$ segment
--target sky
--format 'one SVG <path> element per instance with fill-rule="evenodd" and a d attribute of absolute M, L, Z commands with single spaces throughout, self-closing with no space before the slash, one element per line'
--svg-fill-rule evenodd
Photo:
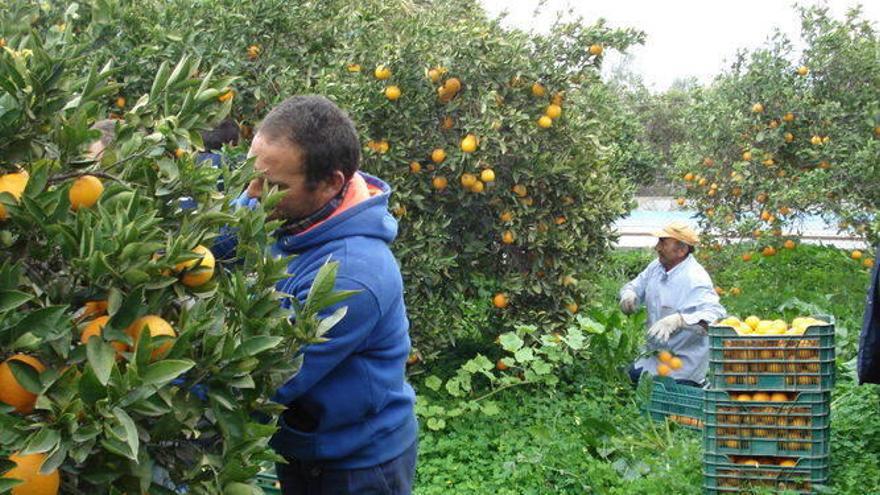
<path fill-rule="evenodd" d="M 640 75 L 647 86 L 656 91 L 665 91 L 676 79 L 694 77 L 706 84 L 727 66 L 740 48 L 752 49 L 762 46 L 775 29 L 779 29 L 797 43 L 800 29 L 798 16 L 791 0 L 607 0 L 603 1 L 575 0 L 546 0 L 538 16 L 533 15 L 540 0 L 479 0 L 492 18 L 504 11 L 509 12 L 502 25 L 544 33 L 552 25 L 556 12 L 571 8 L 589 24 L 602 16 L 610 27 L 632 27 L 643 31 L 648 35 L 644 46 L 633 47 L 627 59 L 612 51 L 607 52 L 603 69 L 606 74 L 622 64 L 635 74 Z M 828 6 L 835 17 L 841 18 L 849 8 L 861 3 L 864 17 L 880 28 L 880 0 L 828 0 L 822 3 Z M 815 1 L 800 3 L 812 5 Z"/>

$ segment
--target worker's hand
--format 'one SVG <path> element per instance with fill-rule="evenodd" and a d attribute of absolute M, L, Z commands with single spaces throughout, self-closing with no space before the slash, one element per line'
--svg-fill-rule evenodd
<path fill-rule="evenodd" d="M 622 293 L 619 304 L 621 311 L 628 315 L 636 312 L 638 304 L 638 299 L 637 294 L 631 290 L 627 290 Z"/>
<path fill-rule="evenodd" d="M 665 317 L 654 323 L 654 325 L 648 330 L 648 337 L 651 338 L 660 343 L 667 343 L 672 335 L 685 325 L 683 318 L 680 314 L 676 313 Z"/>

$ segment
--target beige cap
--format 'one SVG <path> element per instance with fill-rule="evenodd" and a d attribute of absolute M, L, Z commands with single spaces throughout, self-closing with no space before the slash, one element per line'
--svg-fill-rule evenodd
<path fill-rule="evenodd" d="M 691 246 L 696 246 L 699 242 L 699 236 L 687 223 L 680 221 L 674 221 L 665 226 L 662 230 L 653 232 L 653 235 L 660 238 L 673 238 Z"/>

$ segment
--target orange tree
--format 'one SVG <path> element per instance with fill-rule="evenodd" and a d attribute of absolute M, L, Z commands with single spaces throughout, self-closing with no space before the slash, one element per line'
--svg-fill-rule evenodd
<path fill-rule="evenodd" d="M 793 246 L 793 240 L 782 238 L 786 230 L 796 232 L 805 213 L 838 217 L 840 229 L 877 239 L 876 211 L 880 205 L 880 190 L 875 185 L 880 177 L 880 100 L 876 89 L 880 76 L 879 41 L 876 29 L 854 9 L 842 21 L 831 18 L 825 8 L 800 9 L 802 36 L 808 47 L 796 57 L 791 42 L 781 35 L 775 36 L 769 46 L 751 53 L 741 53 L 729 71 L 719 76 L 711 86 L 695 93 L 696 103 L 689 109 L 691 132 L 677 154 L 675 178 L 684 188 L 684 199 L 699 210 L 702 224 L 715 234 L 755 237 L 765 255 L 772 255 L 777 249 Z"/>
<path fill-rule="evenodd" d="M 613 238 L 607 227 L 628 210 L 631 194 L 630 171 L 641 155 L 632 136 L 636 131 L 620 113 L 620 106 L 598 75 L 605 50 L 623 50 L 643 37 L 639 32 L 573 22 L 557 23 L 544 36 L 505 30 L 472 1 L 432 2 L 323 2 L 319 5 L 268 0 L 256 2 L 174 0 L 169 2 L 106 3 L 109 14 L 94 14 L 102 3 L 93 4 L 91 17 L 83 5 L 79 23 L 97 17 L 101 26 L 94 52 L 117 61 L 126 81 L 145 91 L 161 60 L 191 52 L 224 73 L 243 75 L 234 85 L 233 114 L 244 123 L 245 136 L 271 106 L 290 94 L 313 91 L 327 95 L 352 114 L 364 141 L 363 169 L 393 184 L 392 209 L 401 227 L 395 249 L 403 268 L 414 341 L 426 357 L 461 338 L 479 337 L 482 332 L 496 333 L 524 320 L 550 331 L 589 301 L 591 273 Z"/>
<path fill-rule="evenodd" d="M 133 93 L 117 125 L 115 142 L 97 159 L 85 155 L 85 148 L 100 135 L 89 125 L 106 114 L 106 99 L 125 89 L 111 64 L 86 63 L 93 38 L 89 27 L 73 32 L 75 8 L 59 19 L 45 19 L 35 5 L 13 1 L 0 15 L 0 243 L 0 493 L 177 493 L 181 488 L 193 493 L 252 493 L 251 481 L 263 462 L 273 459 L 267 446 L 278 408 L 267 397 L 297 369 L 293 356 L 302 343 L 318 341 L 335 320 L 322 318 L 318 312 L 346 295 L 333 293 L 334 266 L 327 264 L 304 306 L 295 305 L 295 324 L 289 321 L 273 285 L 285 275 L 286 259 L 272 259 L 259 248 L 239 250 L 235 270 L 227 274 L 206 250 L 223 225 L 237 229 L 243 246 L 265 246 L 275 224 L 266 221 L 265 210 L 231 211 L 228 198 L 215 190 L 218 177 L 236 191 L 250 178 L 248 165 L 235 170 L 197 166 L 186 150 L 199 141 L 198 133 L 227 115 L 232 101 L 221 97 L 233 80 L 195 77 L 200 65 L 187 58 L 160 68 L 144 94 Z M 196 198 L 197 210 L 181 210 L 178 198 Z M 278 197 L 274 194 L 264 200 L 268 208 Z"/>

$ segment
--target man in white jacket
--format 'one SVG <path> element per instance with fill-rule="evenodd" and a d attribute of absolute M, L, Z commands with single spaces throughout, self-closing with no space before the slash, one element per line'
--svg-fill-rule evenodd
<path fill-rule="evenodd" d="M 658 258 L 649 264 L 636 278 L 624 285 L 620 292 L 620 307 L 625 314 L 633 314 L 643 303 L 646 307 L 648 331 L 645 355 L 636 361 L 630 369 L 630 375 L 635 382 L 644 371 L 653 375 L 666 374 L 683 383 L 700 384 L 704 382 L 708 366 L 708 337 L 706 331 L 708 324 L 725 316 L 726 311 L 720 304 L 710 276 L 691 254 L 699 241 L 698 235 L 684 222 L 673 222 L 654 234 L 659 239 L 655 247 Z M 666 349 L 679 360 L 673 360 L 672 365 L 658 362 L 658 353 Z M 658 373 L 658 366 L 663 369 Z"/>

